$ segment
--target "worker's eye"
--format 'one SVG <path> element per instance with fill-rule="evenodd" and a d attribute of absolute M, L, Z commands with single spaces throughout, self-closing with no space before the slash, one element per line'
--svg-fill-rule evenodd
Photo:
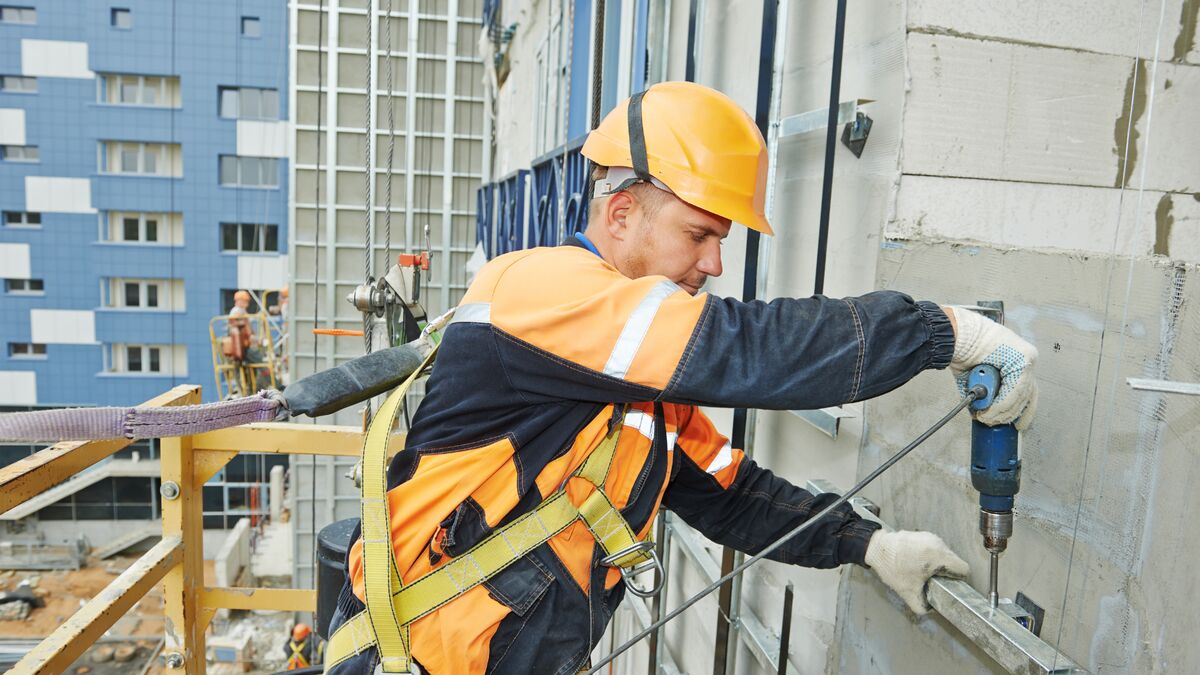
<path fill-rule="evenodd" d="M 691 238 L 697 243 L 703 243 L 707 236 L 705 233 L 692 233 Z"/>

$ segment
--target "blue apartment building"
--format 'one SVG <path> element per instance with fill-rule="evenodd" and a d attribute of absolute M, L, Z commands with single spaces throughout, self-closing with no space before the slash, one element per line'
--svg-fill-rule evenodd
<path fill-rule="evenodd" d="M 287 284 L 288 6 L 283 0 L 0 0 L 0 305 L 0 405 L 8 409 L 66 405 L 133 405 L 182 383 L 201 383 L 208 401 L 215 399 L 209 335 L 210 318 L 228 312 L 235 289 L 272 290 Z"/>

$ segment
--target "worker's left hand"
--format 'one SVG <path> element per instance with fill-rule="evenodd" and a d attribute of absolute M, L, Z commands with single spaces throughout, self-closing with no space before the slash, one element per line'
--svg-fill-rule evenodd
<path fill-rule="evenodd" d="M 930 608 L 926 598 L 925 586 L 932 575 L 964 577 L 970 572 L 968 564 L 951 551 L 941 538 L 934 533 L 919 531 L 890 531 L 879 530 L 873 534 L 866 551 L 865 562 L 885 584 L 895 591 L 915 614 L 924 615 Z"/>
<path fill-rule="evenodd" d="M 1033 375 L 1033 369 L 1038 357 L 1038 349 L 1008 328 L 970 310 L 950 308 L 954 315 L 956 334 L 954 352 L 949 368 L 954 374 L 961 394 L 966 396 L 968 372 L 977 365 L 986 364 L 996 367 L 1000 372 L 1000 387 L 991 406 L 974 414 L 980 422 L 991 426 L 1013 422 L 1018 430 L 1025 430 L 1031 424 L 1036 408 L 1038 396 L 1037 385 Z"/>

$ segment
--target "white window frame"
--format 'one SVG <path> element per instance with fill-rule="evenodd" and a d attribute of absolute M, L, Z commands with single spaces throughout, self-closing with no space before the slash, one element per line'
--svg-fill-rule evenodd
<path fill-rule="evenodd" d="M 221 222 L 219 230 L 220 242 L 219 241 L 220 250 L 224 253 L 279 253 L 278 225 L 273 223 L 257 223 Z M 255 249 L 242 248 L 244 228 L 252 228 L 256 229 L 255 238 L 259 243 L 259 248 Z M 225 248 L 225 229 L 230 226 L 236 227 L 236 248 Z M 273 250 L 266 248 L 266 236 L 269 228 L 275 228 L 275 236 L 276 246 Z"/>
<path fill-rule="evenodd" d="M 258 188 L 263 189 L 277 189 L 279 185 L 279 163 L 277 158 L 253 157 L 234 155 L 220 155 L 218 165 L 218 180 L 220 185 L 224 187 Z M 248 161 L 261 162 L 256 180 L 262 179 L 262 167 L 269 163 L 274 165 L 274 183 L 264 183 L 260 182 L 252 183 L 245 182 L 246 166 Z M 226 160 L 233 160 L 237 168 L 237 174 L 235 182 L 224 182 L 224 170 Z"/>
<path fill-rule="evenodd" d="M 0 91 L 7 93 L 30 94 L 36 94 L 38 90 L 36 77 L 17 75 L 0 75 Z"/>
<path fill-rule="evenodd" d="M 27 25 L 33 25 L 37 23 L 37 13 L 35 8 L 26 6 L 2 5 L 0 8 L 0 23 Z"/>
<path fill-rule="evenodd" d="M 40 152 L 38 146 L 22 145 L 5 145 L 0 147 L 0 158 L 7 162 L 22 163 L 36 163 L 40 162 Z"/>
<path fill-rule="evenodd" d="M 113 343 L 105 351 L 105 371 L 110 373 L 148 375 L 171 375 L 170 365 L 164 362 L 164 356 L 169 359 L 174 356 L 169 345 Z M 129 354 L 136 351 L 139 355 L 140 367 L 136 371 L 130 368 Z M 155 370 L 149 369 L 155 352 L 157 352 L 159 368 Z"/>
<path fill-rule="evenodd" d="M 114 243 L 149 245 L 156 246 L 169 245 L 171 236 L 171 224 L 169 214 L 156 212 L 110 212 L 107 214 L 108 236 L 103 240 Z M 137 220 L 137 239 L 126 238 L 125 220 Z M 150 226 L 150 221 L 154 221 L 155 239 L 147 239 L 147 233 Z"/>
<path fill-rule="evenodd" d="M 15 211 L 3 211 L 3 226 L 8 227 L 22 229 L 40 229 L 42 226 L 41 212 Z M 13 222 L 9 219 L 11 214 L 16 214 L 20 216 L 19 222 Z M 31 216 L 36 216 L 38 222 L 34 223 L 29 222 Z"/>
<path fill-rule="evenodd" d="M 278 89 L 272 88 L 225 86 L 218 86 L 218 116 L 223 119 L 234 119 L 276 121 L 280 119 L 280 102 Z M 244 108 L 247 94 L 252 92 L 258 99 L 258 114 L 247 114 Z M 263 100 L 265 92 L 271 92 L 275 97 L 273 114 L 268 115 L 263 112 Z M 226 96 L 232 96 L 231 105 L 235 108 L 233 116 L 226 113 Z"/>
<path fill-rule="evenodd" d="M 123 310 L 157 312 L 171 311 L 173 286 L 168 279 L 149 279 L 110 277 L 101 279 L 102 296 L 105 308 Z M 137 290 L 136 304 L 129 304 L 126 296 L 127 286 L 134 286 Z M 149 304 L 150 288 L 154 288 L 155 302 L 154 306 Z"/>
<path fill-rule="evenodd" d="M 180 106 L 175 102 L 176 77 L 171 76 L 106 73 L 97 78 L 97 103 L 104 105 L 161 108 L 176 108 Z M 132 100 L 125 100 L 126 86 L 135 94 Z M 148 100 L 152 92 L 154 100 Z"/>
<path fill-rule="evenodd" d="M 45 343 L 21 342 L 10 342 L 8 346 L 8 357 L 12 359 L 25 360 L 45 360 L 48 358 Z"/>
<path fill-rule="evenodd" d="M 104 141 L 102 145 L 102 173 L 118 175 L 173 177 L 171 164 L 172 158 L 169 144 L 123 141 Z M 124 156 L 125 152 L 136 152 L 136 171 L 124 171 Z M 146 157 L 152 154 L 155 159 L 155 172 L 145 171 Z"/>
<path fill-rule="evenodd" d="M 23 279 L 5 278 L 5 293 L 10 295 L 33 296 L 41 296 L 45 294 L 44 279 Z M 30 289 L 29 287 L 34 281 L 42 284 L 42 289 Z M 17 284 L 24 286 L 23 288 L 12 288 Z"/>

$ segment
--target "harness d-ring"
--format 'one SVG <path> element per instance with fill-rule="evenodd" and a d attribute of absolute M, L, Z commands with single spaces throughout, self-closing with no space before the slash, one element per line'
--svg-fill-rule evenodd
<path fill-rule="evenodd" d="M 620 551 L 614 553 L 601 559 L 601 564 L 610 567 L 615 567 L 619 570 L 628 590 L 636 596 L 644 598 L 653 597 L 660 592 L 665 583 L 665 573 L 660 561 L 653 541 L 647 540 L 638 542 Z M 633 582 L 635 577 L 652 570 L 656 571 L 656 582 L 651 589 L 642 589 Z M 650 559 L 644 562 L 626 567 L 616 565 L 616 561 L 634 553 L 648 555 Z"/>

